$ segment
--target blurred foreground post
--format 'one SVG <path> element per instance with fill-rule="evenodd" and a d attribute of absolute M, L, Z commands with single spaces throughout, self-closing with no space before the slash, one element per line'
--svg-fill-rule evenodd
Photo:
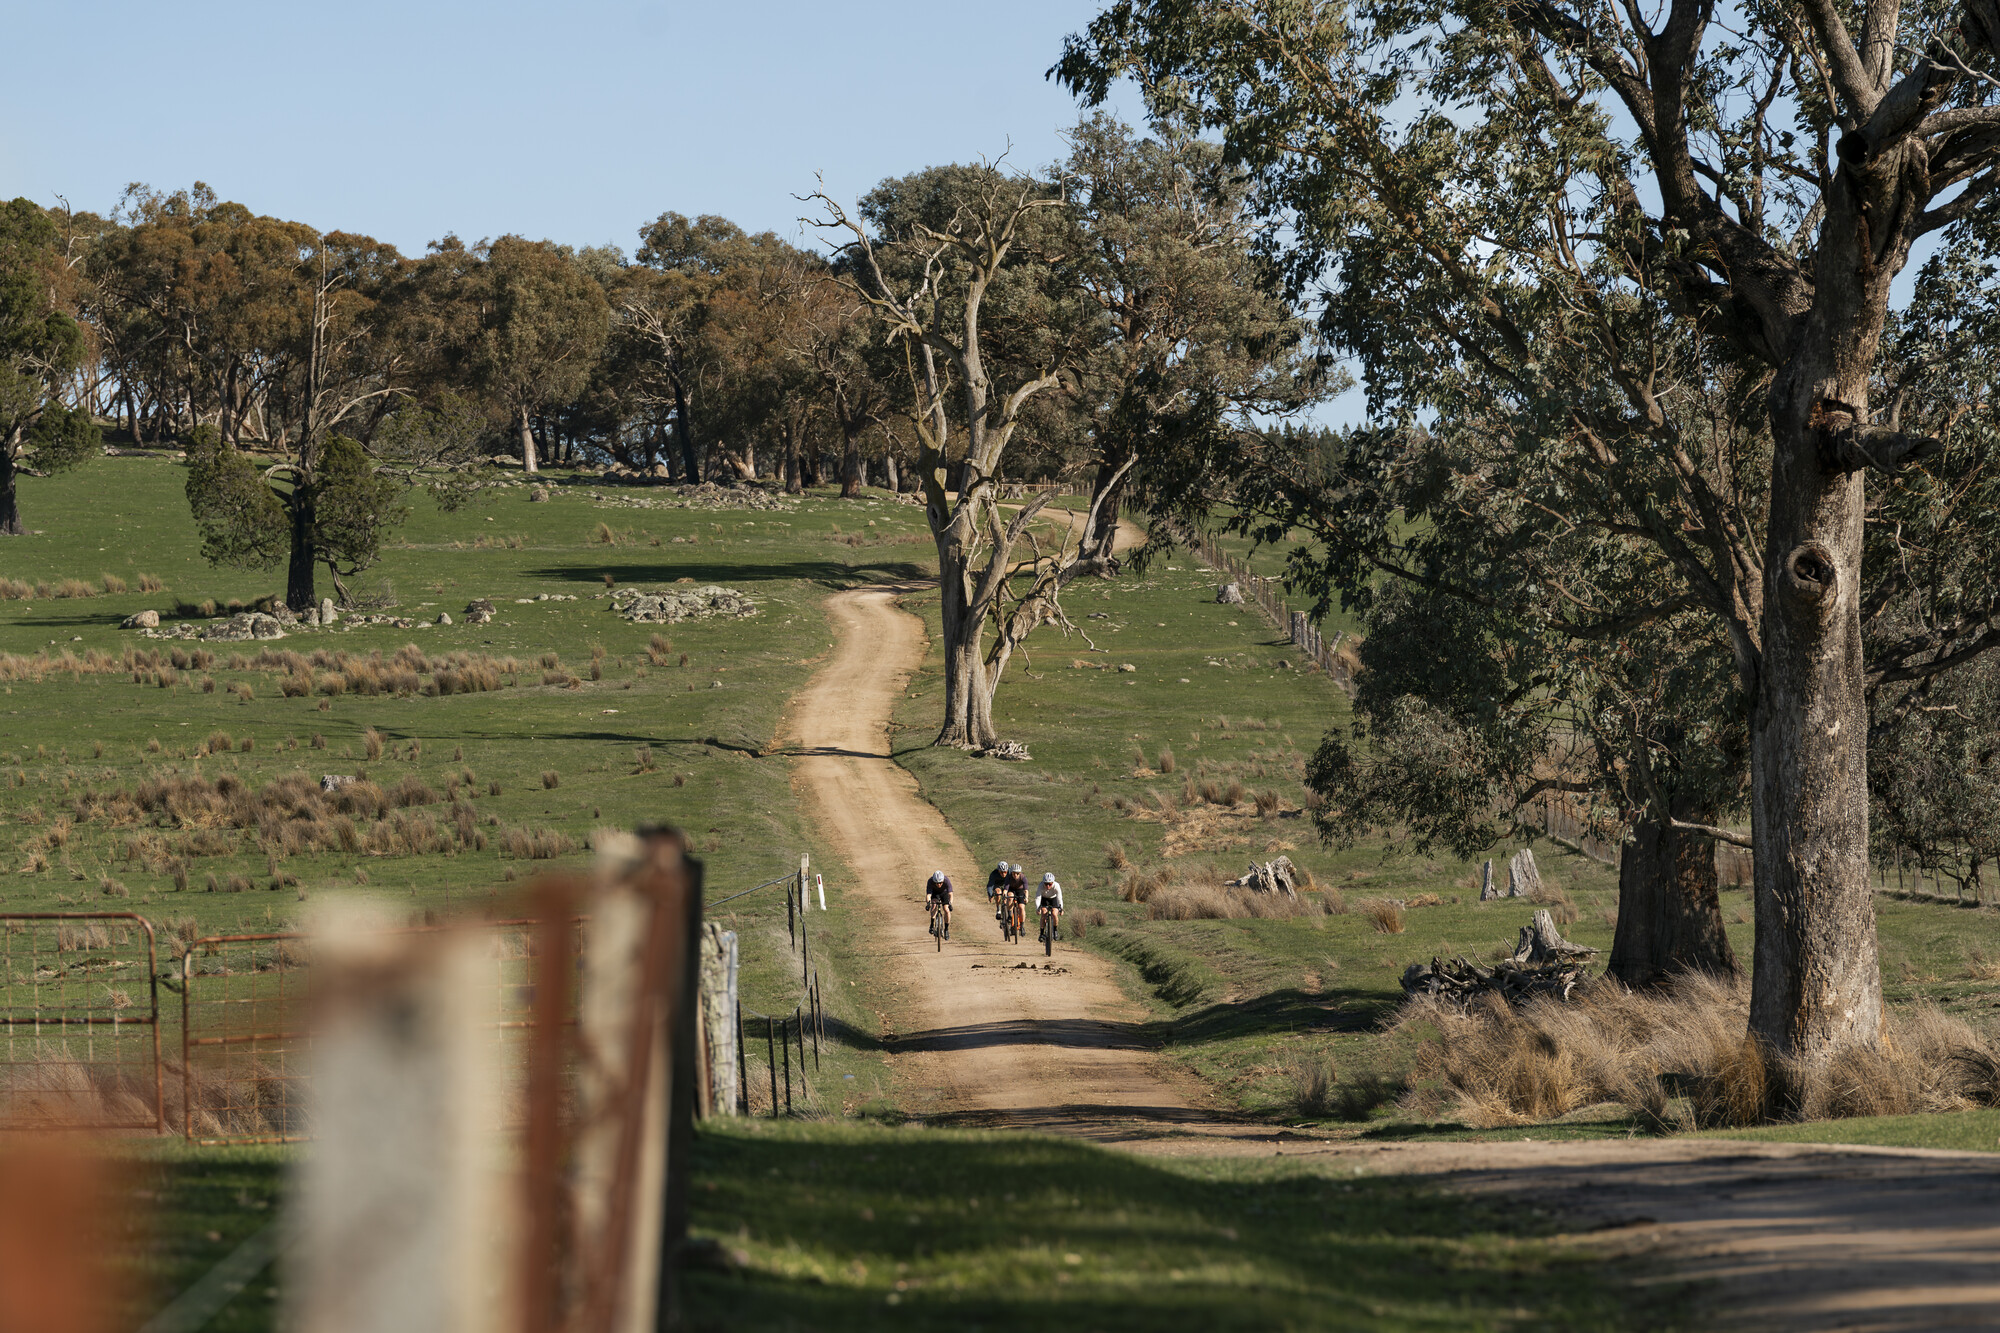
<path fill-rule="evenodd" d="M 111 1169 L 90 1140 L 76 1134 L 9 1134 L 0 1138 L 0 1331 L 48 1330 L 52 1333 L 106 1333 L 124 1326 L 118 1318 L 120 1294 L 111 1261 L 120 1245 L 133 1239 L 111 1223 L 132 1207 L 116 1188 Z"/>
<path fill-rule="evenodd" d="M 318 1144 L 300 1159 L 292 1212 L 298 1240 L 287 1287 L 299 1333 L 484 1333 L 500 1326 L 517 1210 L 508 1207 L 493 1048 L 494 990 L 481 984 L 486 939 L 471 930 L 387 933 L 348 918 L 330 920 L 315 941 L 311 1124 Z"/>
<path fill-rule="evenodd" d="M 333 927 L 316 944 L 310 1127 L 318 1141 L 298 1176 L 291 1326 L 303 1332 L 640 1333 L 675 1323 L 673 1276 L 685 1230 L 687 1164 L 696 1099 L 696 980 L 701 911 L 700 872 L 677 832 L 597 835 L 594 874 L 545 875 L 528 886 L 511 919 L 427 929 Z"/>

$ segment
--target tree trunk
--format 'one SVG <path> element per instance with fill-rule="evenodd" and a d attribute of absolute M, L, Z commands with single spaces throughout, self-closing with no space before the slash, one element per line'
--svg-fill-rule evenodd
<path fill-rule="evenodd" d="M 1619 878 L 1618 915 L 1608 972 L 1629 986 L 1640 989 L 1661 984 L 1680 971 L 1696 971 L 1732 977 L 1738 968 L 1721 916 L 1714 844 L 1704 836 L 1677 830 L 1657 820 L 1641 820 L 1624 848 Z M 1675 812 L 1685 821 L 1691 817 L 1684 811 Z M 1715 822 L 1705 815 L 1697 822 Z"/>
<path fill-rule="evenodd" d="M 1869 356 L 1847 377 L 1794 362 L 1772 387 L 1773 475 L 1765 566 L 1761 662 L 1752 710 L 1752 805 L 1757 920 L 1750 1030 L 1781 1054 L 1819 1065 L 1846 1046 L 1875 1044 L 1881 1033 L 1882 1003 L 1873 902 L 1868 870 L 1866 731 L 1859 604 L 1864 487 L 1859 473 L 1835 471 L 1823 461 L 1820 421 L 1841 403 L 1863 412 Z"/>
<path fill-rule="evenodd" d="M 902 486 L 897 460 L 893 450 L 885 453 L 885 471 L 888 490 L 893 494 L 901 494 Z"/>
<path fill-rule="evenodd" d="M 785 455 L 784 460 L 784 491 L 789 494 L 801 494 L 804 488 L 802 477 L 803 465 L 796 431 L 788 423 L 783 430 Z"/>
<path fill-rule="evenodd" d="M 287 574 L 286 605 L 294 612 L 302 615 L 316 606 L 313 562 L 315 554 L 313 536 L 315 513 L 309 489 L 302 484 L 288 501 L 288 510 L 291 521 L 291 544 Z"/>
<path fill-rule="evenodd" d="M 969 749 L 987 748 L 998 740 L 991 719 L 991 693 L 980 643 L 983 618 L 972 608 L 972 576 L 967 559 L 973 534 L 970 508 L 937 533 L 941 595 L 941 625 L 944 641 L 946 691 L 943 724 L 934 744 Z"/>
<path fill-rule="evenodd" d="M 522 458 L 525 474 L 535 474 L 539 472 L 535 441 L 528 408 L 524 405 L 517 409 L 517 424 Z"/>
<path fill-rule="evenodd" d="M 17 427 L 6 442 L 0 442 L 0 535 L 23 535 L 24 531 L 19 515 L 17 496 L 18 474 L 16 466 L 16 454 L 23 432 Z"/>
<path fill-rule="evenodd" d="M 844 430 L 840 497 L 845 499 L 858 497 L 864 483 L 863 470 L 859 433 L 851 430 Z"/>
<path fill-rule="evenodd" d="M 695 484 L 701 480 L 700 455 L 692 429 L 689 411 L 689 401 L 681 384 L 676 380 L 674 385 L 675 421 L 675 434 L 681 448 L 683 479 L 687 484 Z"/>

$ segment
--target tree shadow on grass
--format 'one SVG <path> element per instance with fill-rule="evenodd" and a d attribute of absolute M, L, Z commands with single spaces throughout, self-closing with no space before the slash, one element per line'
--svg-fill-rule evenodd
<path fill-rule="evenodd" d="M 1162 1039 L 1177 1042 L 1223 1041 L 1254 1035 L 1287 1031 L 1363 1031 L 1375 1028 L 1400 1002 L 1378 992 L 1336 987 L 1313 995 L 1295 988 L 1275 990 L 1241 1002 L 1219 1003 L 1187 1011 L 1160 1024 Z"/>
<path fill-rule="evenodd" d="M 1495 1202 L 1448 1197 L 1397 1179 L 1341 1178 L 1297 1162 L 1168 1163 L 1052 1136 L 785 1125 L 763 1133 L 740 1127 L 702 1133 L 694 1157 L 693 1228 L 748 1258 L 741 1270 L 690 1272 L 684 1285 L 687 1322 L 695 1329 L 1080 1329 L 1105 1330 L 1331 1328 L 1643 1328 L 1648 1318 L 1600 1266 L 1517 1238 L 1548 1234 L 1551 1224 Z"/>
<path fill-rule="evenodd" d="M 924 567 L 907 561 L 852 564 L 822 559 L 802 559 L 779 564 L 717 559 L 674 560 L 663 558 L 656 561 L 619 560 L 593 564 L 546 566 L 525 572 L 531 577 L 573 583 L 601 585 L 605 574 L 610 573 L 619 585 L 666 585 L 687 577 L 698 583 L 731 585 L 770 581 L 806 581 L 837 589 L 895 583 L 928 581 L 932 576 Z"/>

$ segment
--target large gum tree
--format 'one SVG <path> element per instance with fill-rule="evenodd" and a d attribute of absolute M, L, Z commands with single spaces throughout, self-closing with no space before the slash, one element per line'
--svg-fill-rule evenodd
<path fill-rule="evenodd" d="M 1291 226 L 1281 240 L 1295 283 L 1328 287 L 1328 330 L 1364 367 L 1376 418 L 1412 424 L 1479 413 L 1514 440 L 1538 476 L 1563 472 L 1580 522 L 1611 525 L 1674 564 L 1688 602 L 1723 627 L 1747 706 L 1757 920 L 1750 1031 L 1778 1055 L 1814 1065 L 1881 1036 L 1882 1000 L 1869 875 L 1862 563 L 1868 472 L 1892 475 L 1937 451 L 1936 438 L 1905 427 L 1897 398 L 1878 393 L 1878 355 L 1896 281 L 1918 240 L 1966 218 L 1992 193 L 2000 144 L 2000 5 L 1990 0 L 1906 9 L 1893 1 L 1786 0 L 1723 12 L 1704 0 L 1646 6 L 1563 0 L 1335 4 L 1312 0 L 1120 0 L 1070 43 L 1058 72 L 1077 91 L 1100 100 L 1119 76 L 1137 77 L 1160 116 L 1207 126 L 1258 176 L 1264 201 Z M 1709 340 L 1731 373 L 1761 378 L 1771 447 L 1761 504 L 1717 492 L 1713 470 L 1688 453 L 1672 404 L 1688 385 L 1662 345 Z M 1992 606 L 1926 627 L 1893 669 L 1909 679 L 1947 667 Z"/>

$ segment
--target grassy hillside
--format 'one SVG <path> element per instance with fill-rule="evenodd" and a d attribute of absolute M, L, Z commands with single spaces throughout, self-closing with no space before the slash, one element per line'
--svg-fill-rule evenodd
<path fill-rule="evenodd" d="M 365 898 L 393 918 L 483 904 L 544 865 L 583 864 L 592 829 L 661 821 L 684 827 L 705 861 L 711 900 L 795 869 L 801 852 L 820 858 L 792 803 L 787 759 L 768 751 L 782 709 L 831 640 L 817 603 L 830 589 L 912 573 L 925 550 L 921 512 L 877 493 L 859 503 L 812 496 L 782 511 L 658 508 L 658 495 L 553 475 L 545 503 L 520 486 L 493 488 L 460 512 L 444 515 L 420 492 L 378 566 L 352 583 L 427 627 L 345 626 L 248 644 L 154 641 L 117 626 L 132 611 L 213 603 L 252 602 L 282 588 L 283 570 L 215 569 L 202 560 L 183 496 L 184 468 L 165 458 L 102 458 L 66 476 L 24 483 L 22 506 L 37 535 L 0 542 L 0 578 L 55 588 L 65 580 L 132 589 L 116 595 L 0 599 L 0 911 L 137 911 L 157 923 L 164 969 L 179 942 L 201 934 L 288 929 L 319 899 Z M 778 889 L 724 907 L 721 919 L 744 932 L 746 1005 L 788 1014 L 798 997 Z M 752 596 L 758 615 L 663 625 L 632 624 L 608 610 L 606 575 L 620 585 L 724 584 Z M 253 794 L 327 774 L 366 775 L 390 805 L 273 824 L 273 809 L 201 796 L 219 786 Z M 891 1091 L 873 1056 L 827 1072 L 853 1106 Z M 436 670 L 397 673 L 399 656 L 469 678 L 489 666 L 488 689 L 440 694 Z M 200 807 L 146 808 L 145 788 L 192 784 Z M 849 988 L 828 954 L 825 979 L 835 1018 L 847 1015 Z M 468 600 L 493 598 L 494 623 L 466 624 Z M 814 921 L 836 941 L 847 920 L 837 911 Z M 277 659 L 288 652 L 306 658 L 306 677 Z"/>

